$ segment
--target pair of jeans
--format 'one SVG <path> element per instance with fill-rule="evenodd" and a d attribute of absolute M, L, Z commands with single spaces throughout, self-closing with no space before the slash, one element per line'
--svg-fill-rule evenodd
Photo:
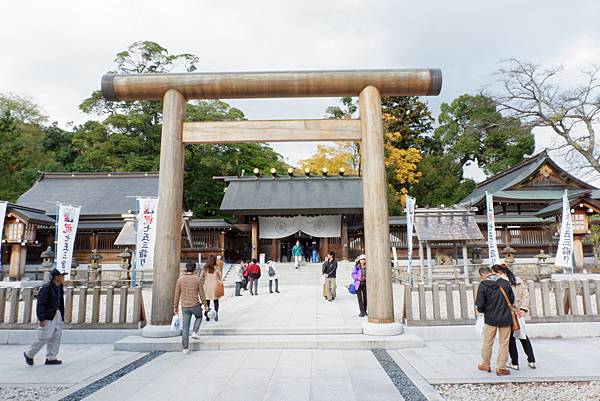
<path fill-rule="evenodd" d="M 258 279 L 255 279 L 251 277 L 249 279 L 250 291 L 251 295 L 258 295 Z"/>
<path fill-rule="evenodd" d="M 313 250 L 312 253 L 312 261 L 313 263 L 317 263 L 318 261 L 318 254 L 316 250 Z"/>
<path fill-rule="evenodd" d="M 189 345 L 189 331 L 191 320 L 192 315 L 194 315 L 195 319 L 193 328 L 193 332 L 197 332 L 199 330 L 202 320 L 202 308 L 200 304 L 192 307 L 186 308 L 182 308 L 182 317 L 183 321 L 182 328 L 182 345 L 183 349 L 188 349 Z"/>
<path fill-rule="evenodd" d="M 240 281 L 241 282 L 236 282 L 235 296 L 239 296 L 242 294 L 240 294 L 242 286 L 242 282 Z"/>
<path fill-rule="evenodd" d="M 359 287 L 356 292 L 360 313 L 362 315 L 366 315 L 367 313 L 367 288 L 366 281 L 361 281 Z"/>
<path fill-rule="evenodd" d="M 518 352 L 516 342 L 516 338 L 511 334 L 509 342 L 509 352 L 512 364 L 514 365 L 518 365 Z M 532 346 L 529 338 L 527 335 L 526 339 L 520 339 L 523 348 L 527 356 L 528 363 L 535 363 L 535 358 Z"/>
<path fill-rule="evenodd" d="M 269 291 L 272 292 L 273 292 L 272 287 L 273 282 L 275 282 L 275 291 L 278 292 L 278 279 L 273 279 L 275 280 L 269 280 Z"/>

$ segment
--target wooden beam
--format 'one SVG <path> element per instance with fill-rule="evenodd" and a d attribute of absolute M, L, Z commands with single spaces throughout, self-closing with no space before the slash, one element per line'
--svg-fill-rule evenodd
<path fill-rule="evenodd" d="M 309 71 L 253 72 L 225 73 L 192 73 L 117 75 L 108 74 L 103 76 L 101 82 L 102 93 L 106 100 L 162 100 L 163 95 L 170 89 L 175 89 L 188 99 L 276 98 L 293 97 L 333 97 L 356 96 L 367 86 L 377 87 L 383 96 L 408 96 L 439 95 L 442 83 L 442 72 L 438 69 L 421 68 L 417 69 Z"/>
<path fill-rule="evenodd" d="M 356 119 L 329 119 L 327 120 L 280 120 L 246 121 L 204 122 L 190 122 L 184 123 L 183 136 L 183 143 L 204 144 L 270 142 L 298 142 L 321 141 L 361 141 L 361 121 Z"/>

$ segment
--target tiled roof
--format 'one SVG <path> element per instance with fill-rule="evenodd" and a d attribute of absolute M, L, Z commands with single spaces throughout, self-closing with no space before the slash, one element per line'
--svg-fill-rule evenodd
<path fill-rule="evenodd" d="M 228 185 L 221 206 L 222 211 L 245 215 L 258 214 L 323 214 L 332 213 L 341 214 L 362 213 L 363 202 L 362 181 L 360 177 L 341 177 L 337 176 L 329 177 L 260 177 L 224 177 Z"/>
<path fill-rule="evenodd" d="M 56 202 L 77 206 L 81 206 L 81 216 L 102 216 L 111 215 L 116 216 L 137 208 L 136 196 L 158 196 L 158 173 L 44 173 L 34 185 L 18 199 L 18 203 L 27 206 L 43 210 L 52 217 L 56 214 Z"/>

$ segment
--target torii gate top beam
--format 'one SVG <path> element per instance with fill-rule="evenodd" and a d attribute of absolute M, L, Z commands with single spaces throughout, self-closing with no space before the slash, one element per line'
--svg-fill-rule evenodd
<path fill-rule="evenodd" d="M 378 88 L 382 96 L 424 96 L 439 95 L 442 84 L 442 74 L 440 69 L 388 69 L 382 70 L 301 71 L 277 72 L 204 73 L 143 74 L 129 75 L 124 74 L 104 75 L 101 83 L 102 93 L 105 99 L 129 101 L 138 100 L 162 100 L 165 93 L 171 89 L 175 89 L 188 99 L 210 99 L 309 97 L 330 97 L 357 96 L 365 87 L 372 86 Z"/>

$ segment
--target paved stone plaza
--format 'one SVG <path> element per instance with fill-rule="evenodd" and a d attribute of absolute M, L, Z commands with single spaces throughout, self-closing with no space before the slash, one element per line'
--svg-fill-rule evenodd
<path fill-rule="evenodd" d="M 357 400 L 425 400 L 510 399 L 511 394 L 520 394 L 520 400 L 564 399 L 597 400 L 600 377 L 600 361 L 593 357 L 600 346 L 600 338 L 534 338 L 533 343 L 539 368 L 532 370 L 522 360 L 522 370 L 502 378 L 478 371 L 480 343 L 471 328 L 451 327 L 408 328 L 406 333 L 394 340 L 377 339 L 361 334 L 361 326 L 365 319 L 359 317 L 355 298 L 342 286 L 350 282 L 348 267 L 343 265 L 338 276 L 338 298 L 333 302 L 324 301 L 318 281 L 319 269 L 317 265 L 305 265 L 299 272 L 282 265 L 280 272 L 280 294 L 268 294 L 267 280 L 262 280 L 259 296 L 251 296 L 246 291 L 242 297 L 233 297 L 229 285 L 222 303 L 219 321 L 202 322 L 200 340 L 192 340 L 192 349 L 198 351 L 185 355 L 180 352 L 180 337 L 160 341 L 168 352 L 149 353 L 156 345 L 149 341 L 144 352 L 131 352 L 140 346 L 141 337 L 129 336 L 115 344 L 63 344 L 59 357 L 65 361 L 61 366 L 43 366 L 43 354 L 37 355 L 35 367 L 26 366 L 21 355 L 26 345 L 0 345 L 0 400 L 77 400 L 243 400 Z M 568 398 L 572 387 L 576 389 L 577 398 Z M 549 394 L 562 394 L 562 398 L 550 398 Z M 371 348 L 389 348 L 375 352 Z"/>

